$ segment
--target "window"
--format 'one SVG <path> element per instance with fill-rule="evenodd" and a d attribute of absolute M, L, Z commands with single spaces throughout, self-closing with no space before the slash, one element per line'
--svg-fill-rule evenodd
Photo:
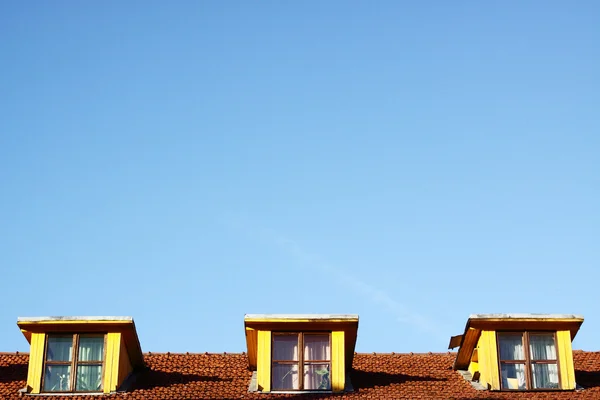
<path fill-rule="evenodd" d="M 272 360 L 272 390 L 331 390 L 330 370 L 331 371 L 330 333 L 273 333 Z M 302 379 L 298 372 L 302 370 Z"/>
<path fill-rule="evenodd" d="M 105 335 L 101 334 L 85 334 L 57 335 L 47 335 L 44 363 L 44 371 L 42 387 L 44 392 L 102 392 L 102 372 L 103 368 Z"/>
<path fill-rule="evenodd" d="M 500 332 L 497 334 L 498 340 L 500 369 L 501 379 L 501 388 L 508 390 L 560 389 L 555 334 L 551 332 Z"/>

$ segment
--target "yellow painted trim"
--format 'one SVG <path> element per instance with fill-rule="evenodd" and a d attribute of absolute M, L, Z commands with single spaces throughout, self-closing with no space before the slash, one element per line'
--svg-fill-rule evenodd
<path fill-rule="evenodd" d="M 298 323 L 333 323 L 331 322 L 340 323 L 349 323 L 358 322 L 358 319 L 317 319 L 319 320 L 311 319 L 277 319 L 269 318 L 265 319 L 261 318 L 252 318 L 250 319 L 245 319 L 244 322 L 247 323 L 258 323 L 256 322 L 265 323 L 279 323 L 283 322 Z"/>
<path fill-rule="evenodd" d="M 483 318 L 481 319 L 475 318 L 469 320 L 469 322 L 491 322 L 489 323 L 496 322 L 583 322 L 585 319 L 573 318 L 492 318 Z"/>
<path fill-rule="evenodd" d="M 578 328 L 584 321 L 584 319 L 578 318 L 492 318 L 483 318 L 481 319 L 475 318 L 468 320 L 467 325 L 474 328 L 481 327 L 486 327 L 492 325 L 499 325 L 503 326 L 507 324 L 513 325 L 514 324 L 531 323 L 536 325 L 543 324 L 566 324 L 575 326 Z"/>
<path fill-rule="evenodd" d="M 331 383 L 333 392 L 343 392 L 345 385 L 345 344 L 344 331 L 333 331 L 332 333 L 331 370 Z"/>
<path fill-rule="evenodd" d="M 474 374 L 480 371 L 479 362 L 479 339 L 478 342 L 475 347 L 471 356 L 471 359 L 468 367 L 468 371 L 474 376 Z"/>
<path fill-rule="evenodd" d="M 479 341 L 478 348 L 478 359 L 480 374 L 480 381 L 484 386 L 489 385 L 490 389 L 495 390 L 500 390 L 500 383 L 497 348 L 496 335 L 496 331 L 482 331 Z"/>
<path fill-rule="evenodd" d="M 62 321 L 41 321 L 29 322 L 31 321 L 18 322 L 17 324 L 20 328 L 25 329 L 29 327 L 41 325 L 84 325 L 88 324 L 107 325 L 133 325 L 132 321 L 112 321 L 90 320 L 64 320 Z"/>
<path fill-rule="evenodd" d="M 45 339 L 46 335 L 43 333 L 31 333 L 31 343 L 28 370 L 27 383 L 28 389 L 30 388 L 32 394 L 39 394 L 41 391 L 41 384 L 43 369 L 43 364 L 45 345 Z"/>
<path fill-rule="evenodd" d="M 133 369 L 129 357 L 126 344 L 122 334 L 120 342 L 120 357 L 119 362 L 118 383 L 117 388 L 120 387 L 123 382 L 129 375 Z"/>
<path fill-rule="evenodd" d="M 257 357 L 257 376 L 258 390 L 264 392 L 270 392 L 271 382 L 271 331 L 258 330 Z"/>
<path fill-rule="evenodd" d="M 557 331 L 557 342 L 560 372 L 561 388 L 566 390 L 575 389 L 576 381 L 575 383 L 574 367 L 572 351 L 571 336 L 570 331 Z"/>
<path fill-rule="evenodd" d="M 473 375 L 477 372 L 479 372 L 480 371 L 479 364 L 477 361 L 471 361 L 471 362 L 468 367 L 468 372 L 469 372 Z"/>
<path fill-rule="evenodd" d="M 104 366 L 104 376 L 103 389 L 104 393 L 108 393 L 116 391 L 119 384 L 118 380 L 119 378 L 119 360 L 121 345 L 121 333 L 117 332 L 111 332 L 107 334 L 106 343 L 107 341 L 106 356 Z"/>
<path fill-rule="evenodd" d="M 111 375 L 108 370 L 110 370 L 108 360 L 112 357 L 112 353 L 114 352 L 113 346 L 113 342 L 108 339 L 108 334 L 107 334 L 105 354 L 103 377 L 103 393 L 110 393 L 111 378 L 112 379 Z"/>

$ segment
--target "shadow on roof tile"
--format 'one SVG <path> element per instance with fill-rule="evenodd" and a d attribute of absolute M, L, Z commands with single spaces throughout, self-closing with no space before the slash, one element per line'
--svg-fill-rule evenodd
<path fill-rule="evenodd" d="M 575 370 L 575 380 L 577 384 L 585 388 L 600 387 L 600 371 L 589 371 Z"/>
<path fill-rule="evenodd" d="M 6 383 L 16 381 L 20 381 L 24 380 L 27 376 L 28 364 L 13 364 L 6 366 L 0 366 L 0 383 Z"/>
<path fill-rule="evenodd" d="M 140 373 L 139 379 L 136 379 L 135 389 L 150 389 L 162 387 L 167 387 L 180 384 L 187 384 L 195 382 L 229 382 L 233 380 L 232 378 L 224 378 L 216 376 L 212 376 L 196 374 L 185 374 L 178 372 L 157 371 L 157 370 L 148 369 Z"/>
<path fill-rule="evenodd" d="M 415 376 L 404 374 L 393 374 L 382 372 L 372 372 L 357 370 L 352 370 L 351 375 L 352 383 L 355 389 L 361 389 L 372 388 L 377 386 L 381 387 L 388 386 L 392 384 L 400 384 L 408 382 L 429 381 L 446 381 L 446 378 L 438 378 L 426 376 Z"/>

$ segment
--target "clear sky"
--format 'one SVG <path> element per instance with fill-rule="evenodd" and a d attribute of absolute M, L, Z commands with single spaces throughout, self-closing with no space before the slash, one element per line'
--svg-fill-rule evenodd
<path fill-rule="evenodd" d="M 0 351 L 28 351 L 28 344 L 15 325 L 18 316 L 73 315 L 133 315 L 144 351 L 244 352 L 244 313 L 357 313 L 360 317 L 358 352 L 446 352 L 449 336 L 462 333 L 469 314 L 499 312 L 578 313 L 586 318 L 573 347 L 600 351 L 600 285 L 600 3 L 596 1 L 141 1 L 85 2 L 0 1 Z"/>

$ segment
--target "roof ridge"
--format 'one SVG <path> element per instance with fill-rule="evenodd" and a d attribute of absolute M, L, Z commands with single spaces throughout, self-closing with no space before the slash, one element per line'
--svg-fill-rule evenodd
<path fill-rule="evenodd" d="M 452 351 L 448 351 L 446 352 L 357 352 L 354 354 L 359 355 L 454 355 L 458 352 Z"/>
<path fill-rule="evenodd" d="M 150 351 L 146 352 L 143 352 L 144 356 L 149 355 L 246 355 L 246 353 L 244 352 L 157 352 Z"/>

